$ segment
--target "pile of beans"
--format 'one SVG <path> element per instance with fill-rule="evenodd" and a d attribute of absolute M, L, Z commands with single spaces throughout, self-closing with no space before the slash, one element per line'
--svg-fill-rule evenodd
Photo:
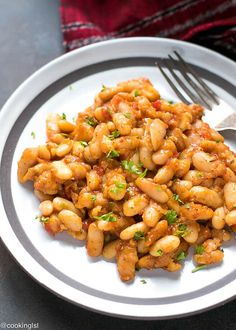
<path fill-rule="evenodd" d="M 120 83 L 114 87 L 103 87 L 95 98 L 93 105 L 77 115 L 75 122 L 69 122 L 64 114 L 50 114 L 46 121 L 47 142 L 35 148 L 25 149 L 18 163 L 18 178 L 20 182 L 33 181 L 35 194 L 40 201 L 39 209 L 41 213 L 37 218 L 48 232 L 53 235 L 65 231 L 76 239 L 86 241 L 87 253 L 92 257 L 102 256 L 108 260 L 116 260 L 121 281 L 129 281 L 134 278 L 136 269 L 144 268 L 148 269 L 161 268 L 171 272 L 180 270 L 191 246 L 194 250 L 193 259 L 197 266 L 193 271 L 200 270 L 208 265 L 222 262 L 224 253 L 221 247 L 224 242 L 230 240 L 232 231 L 236 231 L 236 156 L 224 143 L 224 138 L 201 120 L 203 109 L 200 105 L 177 103 L 161 99 L 159 94 L 148 79 L 141 78 Z"/>

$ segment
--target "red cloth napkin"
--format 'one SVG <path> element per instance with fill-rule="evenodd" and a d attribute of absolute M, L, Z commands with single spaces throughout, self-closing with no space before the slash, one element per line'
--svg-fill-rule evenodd
<path fill-rule="evenodd" d="M 236 0 L 145 0 L 128 0 L 124 1 L 120 0 L 61 0 L 61 5 L 60 9 L 62 22 L 62 28 L 64 39 L 64 45 L 67 52 L 76 48 L 96 42 L 116 38 L 123 37 L 142 36 L 165 37 L 192 41 L 220 51 L 232 57 L 236 56 Z"/>

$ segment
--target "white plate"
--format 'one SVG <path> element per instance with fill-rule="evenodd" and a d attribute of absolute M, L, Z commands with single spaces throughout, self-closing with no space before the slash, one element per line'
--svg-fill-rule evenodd
<path fill-rule="evenodd" d="M 94 95 L 101 89 L 102 84 L 109 86 L 128 79 L 144 76 L 151 80 L 164 98 L 178 100 L 158 71 L 154 64 L 157 57 L 165 57 L 175 49 L 190 63 L 193 64 L 201 76 L 229 103 L 234 104 L 234 80 L 235 64 L 222 56 L 206 49 L 187 43 L 173 40 L 153 38 L 132 38 L 104 42 L 76 50 L 53 61 L 34 74 L 19 87 L 2 109 L 0 117 L 1 133 L 1 149 L 2 159 L 0 171 L 1 185 L 1 198 L 0 202 L 1 218 L 0 232 L 3 241 L 18 262 L 31 276 L 44 286 L 58 295 L 70 301 L 93 310 L 112 315 L 132 318 L 147 319 L 169 318 L 198 312 L 220 304 L 232 298 L 235 294 L 236 283 L 235 278 L 236 273 L 235 264 L 236 248 L 234 243 L 225 248 L 225 260 L 220 266 L 192 274 L 191 271 L 194 266 L 190 256 L 181 272 L 172 274 L 161 270 L 138 272 L 134 282 L 130 284 L 122 283 L 119 279 L 115 264 L 106 262 L 101 259 L 93 260 L 88 257 L 83 244 L 63 234 L 57 235 L 53 240 L 34 219 L 38 212 L 38 202 L 32 192 L 32 184 L 23 186 L 18 183 L 16 173 L 18 160 L 24 148 L 28 146 L 35 146 L 45 141 L 45 119 L 48 112 L 66 113 L 70 119 L 93 102 Z M 37 136 L 34 140 L 30 135 L 33 130 Z M 146 284 L 142 284 L 142 279 L 146 280 Z"/>

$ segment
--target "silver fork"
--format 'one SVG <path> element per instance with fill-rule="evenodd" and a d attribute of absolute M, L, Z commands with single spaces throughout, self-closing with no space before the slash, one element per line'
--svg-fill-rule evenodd
<path fill-rule="evenodd" d="M 190 65 L 188 65 L 177 51 L 173 51 L 178 59 L 174 59 L 171 55 L 167 55 L 169 59 L 163 59 L 157 62 L 156 64 L 172 89 L 183 103 L 189 104 L 191 103 L 183 94 L 180 89 L 182 89 L 185 93 L 193 102 L 201 105 L 210 111 L 205 111 L 204 121 L 206 121 L 218 131 L 232 130 L 236 131 L 236 113 L 231 106 L 219 97 L 199 76 Z M 169 74 L 164 71 L 163 66 L 168 70 Z M 175 72 L 177 68 L 179 75 Z M 217 115 L 221 115 L 220 119 Z M 179 87 L 175 84 L 177 83 Z"/>

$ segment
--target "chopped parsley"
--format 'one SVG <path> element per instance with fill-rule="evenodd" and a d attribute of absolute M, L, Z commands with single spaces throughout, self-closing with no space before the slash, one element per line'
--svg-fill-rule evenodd
<path fill-rule="evenodd" d="M 125 113 L 124 116 L 129 119 L 131 118 L 131 113 Z"/>
<path fill-rule="evenodd" d="M 48 223 L 49 219 L 49 217 L 40 216 L 36 216 L 35 219 L 36 220 L 37 220 L 42 223 Z"/>
<path fill-rule="evenodd" d="M 83 147 L 87 147 L 88 145 L 89 144 L 85 141 L 79 141 L 80 143 Z"/>
<path fill-rule="evenodd" d="M 184 251 L 181 251 L 177 256 L 176 260 L 179 261 L 184 260 L 186 257 L 186 255 Z"/>
<path fill-rule="evenodd" d="M 147 284 L 147 281 L 143 279 L 139 281 L 143 284 Z"/>
<path fill-rule="evenodd" d="M 196 174 L 197 177 L 199 178 L 203 178 L 203 173 L 198 171 Z"/>
<path fill-rule="evenodd" d="M 36 136 L 35 132 L 32 131 L 31 134 L 31 136 L 34 140 L 36 137 Z"/>
<path fill-rule="evenodd" d="M 201 245 L 197 245 L 195 249 L 195 253 L 197 254 L 201 254 L 199 255 L 203 254 L 205 250 L 203 246 Z"/>
<path fill-rule="evenodd" d="M 113 184 L 115 184 L 115 187 L 110 189 L 112 190 L 111 191 L 116 194 L 120 192 L 121 190 L 125 189 L 126 185 L 127 184 L 117 181 Z"/>
<path fill-rule="evenodd" d="M 108 106 L 107 111 L 111 116 L 113 112 L 112 111 Z"/>
<path fill-rule="evenodd" d="M 157 185 L 156 188 L 157 191 L 162 191 L 162 189 L 160 185 Z"/>
<path fill-rule="evenodd" d="M 87 117 L 86 119 L 86 123 L 91 126 L 94 127 L 98 124 L 97 120 L 93 117 Z"/>
<path fill-rule="evenodd" d="M 111 159 L 119 157 L 120 153 L 119 155 L 119 152 L 113 149 L 114 150 L 110 150 L 107 155 L 106 157 L 107 159 Z"/>
<path fill-rule="evenodd" d="M 186 203 L 186 205 L 185 203 L 183 207 L 187 208 L 185 209 L 190 209 L 190 203 Z"/>
<path fill-rule="evenodd" d="M 98 220 L 103 220 L 109 222 L 116 222 L 117 220 L 118 219 L 114 216 L 113 212 L 109 212 L 109 213 L 104 214 L 100 216 L 98 216 L 94 217 Z"/>
<path fill-rule="evenodd" d="M 180 198 L 178 194 L 173 194 L 172 197 L 175 201 L 179 202 L 179 204 L 184 204 L 184 203 Z"/>
<path fill-rule="evenodd" d="M 66 114 L 64 113 L 62 113 L 61 118 L 62 120 L 66 120 Z"/>
<path fill-rule="evenodd" d="M 135 98 L 136 97 L 140 95 L 140 91 L 139 90 L 135 90 L 134 93 Z"/>
<path fill-rule="evenodd" d="M 176 211 L 172 209 L 173 210 L 168 210 L 165 215 L 166 220 L 167 220 L 169 225 L 171 225 L 175 223 L 177 219 L 177 213 Z"/>
<path fill-rule="evenodd" d="M 60 133 L 62 137 L 63 135 L 64 138 L 68 138 L 69 136 L 69 134 L 65 133 Z"/>
<path fill-rule="evenodd" d="M 95 202 L 97 198 L 96 195 L 91 195 L 90 198 L 93 202 Z"/>
<path fill-rule="evenodd" d="M 137 231 L 134 235 L 134 240 L 139 241 L 140 240 L 144 240 L 145 238 L 144 232 L 140 231 Z"/>
<path fill-rule="evenodd" d="M 142 172 L 141 167 L 142 165 L 141 164 L 137 166 L 137 165 L 134 164 L 134 161 L 130 160 L 130 161 L 125 160 L 121 162 L 122 167 L 127 171 L 134 174 L 138 175 L 142 178 L 146 175 L 147 171 L 147 169 L 144 170 L 144 172 Z"/>
<path fill-rule="evenodd" d="M 141 179 L 145 177 L 147 173 L 148 169 L 146 168 L 139 176 Z"/>
<path fill-rule="evenodd" d="M 108 138 L 111 140 L 115 140 L 114 139 L 120 136 L 120 132 L 117 130 L 113 131 L 109 136 L 108 134 Z"/>
<path fill-rule="evenodd" d="M 215 141 L 217 144 L 221 142 L 221 140 L 217 140 Z"/>
<path fill-rule="evenodd" d="M 101 92 L 105 91 L 107 87 L 103 84 L 102 87 Z"/>
<path fill-rule="evenodd" d="M 116 181 L 115 184 L 118 189 L 124 189 L 126 185 L 124 185 L 126 184 L 118 181 Z"/>
<path fill-rule="evenodd" d="M 163 255 L 163 251 L 160 249 L 156 251 L 156 255 L 158 256 L 162 256 Z"/>
<path fill-rule="evenodd" d="M 168 100 L 169 105 L 170 104 L 174 104 L 174 101 L 170 100 Z"/>
<path fill-rule="evenodd" d="M 206 269 L 208 267 L 205 265 L 200 265 L 202 266 L 198 266 L 192 270 L 192 273 L 194 273 L 200 270 Z"/>
<path fill-rule="evenodd" d="M 175 231 L 175 235 L 182 237 L 186 237 L 184 236 L 188 235 L 189 231 L 187 229 L 187 225 L 183 224 L 179 224 L 181 225 L 178 225 L 178 229 Z"/>

